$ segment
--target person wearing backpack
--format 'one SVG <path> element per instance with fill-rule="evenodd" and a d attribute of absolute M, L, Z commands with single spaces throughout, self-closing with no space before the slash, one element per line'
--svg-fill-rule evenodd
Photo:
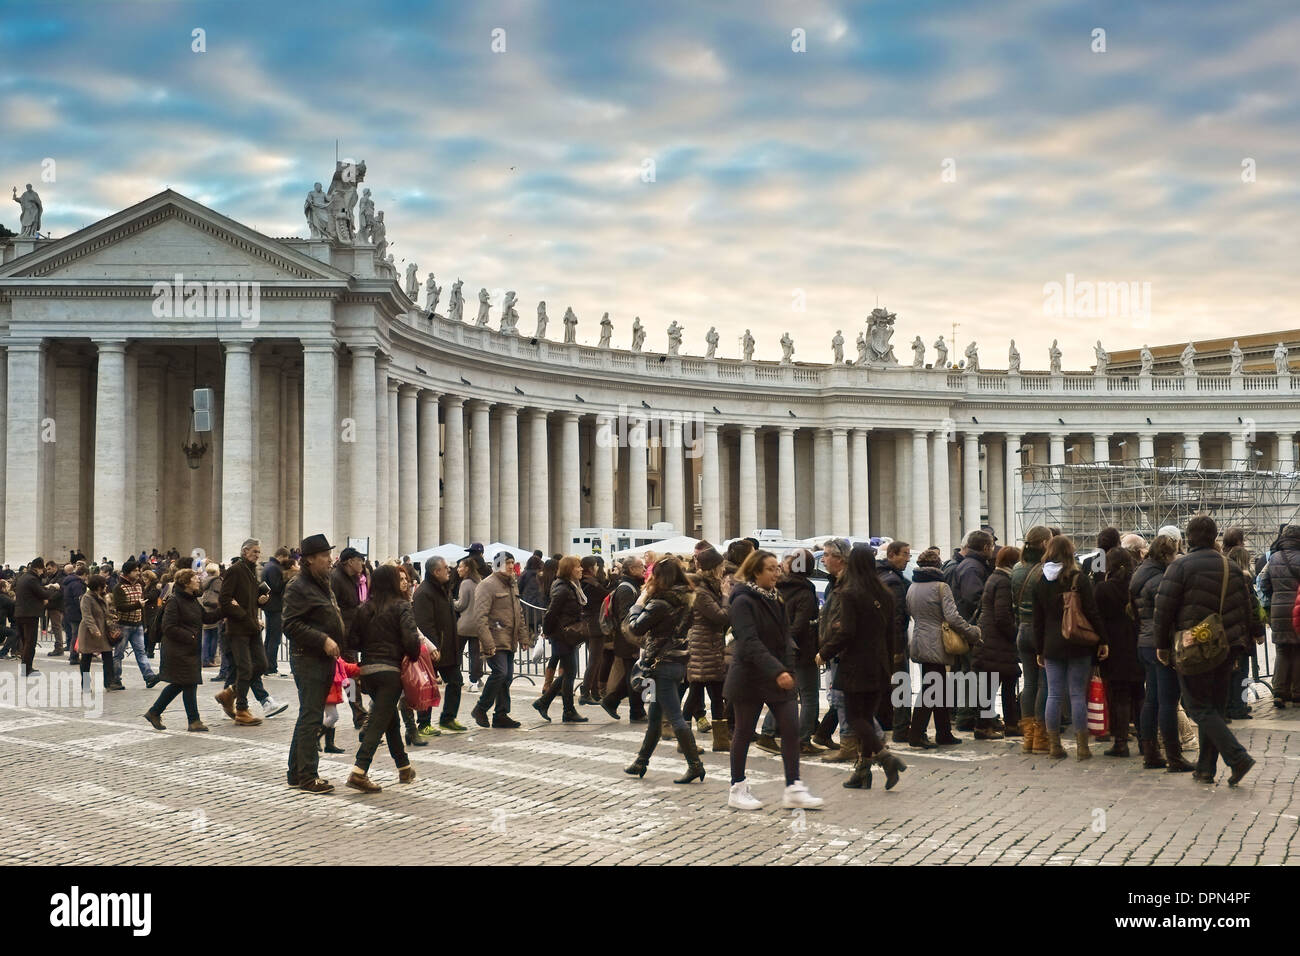
<path fill-rule="evenodd" d="M 729 624 L 729 612 L 721 594 L 724 563 L 722 555 L 711 547 L 696 554 L 697 574 L 687 576 L 696 591 L 688 633 L 689 656 L 686 676 L 689 689 L 682 709 L 685 720 L 703 719 L 705 693 L 709 697 L 713 752 L 729 752 L 731 737 L 726 719 L 723 698 L 723 681 L 725 677 L 725 637 Z"/>
<path fill-rule="evenodd" d="M 1220 754 L 1231 770 L 1229 786 L 1236 786 L 1255 763 L 1224 721 L 1232 661 L 1231 648 L 1245 646 L 1249 636 L 1250 603 L 1244 578 L 1216 547 L 1217 525 L 1211 517 L 1202 514 L 1190 520 L 1185 531 L 1189 553 L 1169 565 L 1157 592 L 1154 625 L 1155 644 L 1160 661 L 1173 665 L 1177 671 L 1184 709 L 1197 726 L 1200 751 L 1194 780 L 1213 784 Z M 1212 635 L 1209 640 L 1188 642 L 1191 629 Z M 1212 650 L 1222 651 L 1216 663 Z"/>
<path fill-rule="evenodd" d="M 1079 761 L 1091 759 L 1086 714 L 1086 689 L 1095 659 L 1104 661 L 1108 655 L 1106 634 L 1089 575 L 1084 574 L 1075 560 L 1074 544 L 1068 536 L 1058 534 L 1047 543 L 1042 576 L 1034 583 L 1032 616 L 1038 660 L 1047 672 L 1048 696 L 1045 715 L 1050 758 L 1061 759 L 1067 755 L 1061 745 L 1060 722 L 1063 697 L 1069 696 L 1077 746 L 1076 757 Z M 1074 607 L 1067 621 L 1067 596 Z"/>
<path fill-rule="evenodd" d="M 623 560 L 621 576 L 614 588 L 602 603 L 600 621 L 602 632 L 612 639 L 614 659 L 606 683 L 606 694 L 600 705 L 614 720 L 619 720 L 618 705 L 625 697 L 629 699 L 630 723 L 643 723 L 646 719 L 644 704 L 640 694 L 630 692 L 628 678 L 641 649 L 628 638 L 625 628 L 628 613 L 644 586 L 645 564 L 639 556 L 633 555 Z"/>
<path fill-rule="evenodd" d="M 1284 709 L 1287 703 L 1300 703 L 1300 632 L 1292 624 L 1300 582 L 1300 525 L 1287 525 L 1283 530 L 1259 576 L 1261 594 L 1268 609 L 1273 642 L 1278 654 L 1273 682 L 1274 707 Z"/>
<path fill-rule="evenodd" d="M 1032 624 L 1032 586 L 1042 573 L 1041 565 L 1046 544 L 1053 535 L 1049 528 L 1037 524 L 1025 533 L 1025 543 L 1020 560 L 1011 571 L 1011 584 L 1017 628 L 1016 646 L 1024 678 L 1021 696 L 1022 732 L 1022 754 L 1048 755 L 1049 749 L 1045 727 L 1045 711 L 1047 695 L 1046 675 L 1038 663 Z"/>

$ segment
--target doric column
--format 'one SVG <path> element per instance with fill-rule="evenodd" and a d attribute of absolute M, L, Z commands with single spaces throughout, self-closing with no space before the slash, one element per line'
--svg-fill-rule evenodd
<path fill-rule="evenodd" d="M 370 558 L 385 558 L 396 545 L 396 536 L 393 532 L 394 519 L 398 511 L 398 499 L 392 492 L 391 478 L 395 473 L 393 466 L 394 447 L 389 447 L 391 432 L 389 426 L 389 371 L 394 361 L 386 355 L 379 355 L 374 362 L 374 464 L 367 473 L 374 484 L 374 518 L 373 531 L 363 532 L 370 536 Z M 350 450 L 356 455 L 356 445 Z M 356 467 L 355 457 L 351 466 Z"/>
<path fill-rule="evenodd" d="M 301 496 L 302 462 L 301 444 L 302 434 L 300 412 L 302 384 L 294 360 L 287 360 L 284 365 L 282 419 L 284 457 L 281 466 L 282 481 L 284 489 L 281 524 L 283 543 L 292 548 L 302 537 L 302 513 Z M 175 516 L 173 512 L 170 516 L 174 521 Z"/>
<path fill-rule="evenodd" d="M 988 514 L 988 524 L 992 526 L 1000 537 L 1005 537 L 1006 518 L 1005 443 L 1000 435 L 996 437 L 985 437 L 985 486 L 987 490 Z"/>
<path fill-rule="evenodd" d="M 160 521 L 163 499 L 162 448 L 160 441 L 163 414 L 165 409 L 163 367 L 155 360 L 141 364 L 138 382 L 138 468 L 136 484 L 136 534 L 140 543 L 152 546 L 163 537 Z M 278 530 L 274 496 L 278 486 L 269 481 L 264 490 L 258 490 L 259 512 L 265 510 L 265 519 L 257 522 L 258 534 L 273 538 Z M 79 369 L 73 369 L 74 375 L 68 383 L 72 388 L 72 400 L 67 409 L 76 441 L 72 453 L 76 458 L 80 456 L 79 423 L 80 406 Z M 276 478 L 278 460 L 271 449 L 259 459 L 260 470 L 265 472 L 266 460 L 270 462 L 269 475 Z M 277 404 L 269 400 L 263 402 L 262 418 L 267 418 L 267 406 L 273 421 Z M 273 370 L 268 380 L 271 388 L 276 387 L 277 379 Z M 271 427 L 270 439 L 273 443 L 277 435 Z M 57 415 L 62 430 L 64 414 Z M 74 475 L 80 471 L 79 465 L 73 464 Z M 72 527 L 78 527 L 78 517 L 74 517 Z M 70 500 L 77 501 L 79 496 L 74 494 Z M 63 407 L 62 395 L 56 396 Z"/>
<path fill-rule="evenodd" d="M 223 413 L 221 509 L 221 554 L 224 559 L 240 553 L 240 546 L 253 532 L 252 496 L 253 474 L 253 428 L 251 394 L 252 385 L 251 364 L 251 342 L 222 342 L 226 352 Z"/>
<path fill-rule="evenodd" d="M 490 465 L 491 461 L 489 440 L 490 420 L 490 404 L 477 400 L 470 403 L 470 464 L 469 473 L 470 511 L 468 535 L 471 540 L 486 543 L 490 542 L 491 520 L 490 504 L 492 491 Z"/>
<path fill-rule="evenodd" d="M 40 465 L 44 358 L 41 340 L 9 341 L 7 361 L 5 480 L 5 561 L 15 567 L 30 561 L 42 548 L 40 494 L 43 475 Z M 125 420 L 120 398 L 125 376 L 125 341 L 99 342 L 99 371 L 95 428 L 96 442 L 95 463 L 94 548 L 113 544 L 112 561 L 122 561 L 125 544 L 121 541 L 123 500 L 125 492 Z"/>
<path fill-rule="evenodd" d="M 833 483 L 831 473 L 831 438 L 829 430 L 822 428 L 813 429 L 813 534 L 818 535 L 830 532 L 833 523 L 831 498 L 833 494 Z M 842 533 L 836 530 L 836 534 Z"/>
<path fill-rule="evenodd" d="M 1240 428 L 1230 434 L 1230 455 L 1231 461 L 1228 466 L 1229 470 L 1248 470 L 1248 464 L 1249 451 L 1247 447 L 1246 436 Z"/>
<path fill-rule="evenodd" d="M 796 515 L 795 428 L 788 426 L 781 426 L 779 431 L 778 456 L 778 516 L 782 538 L 794 538 L 797 532 Z"/>
<path fill-rule="evenodd" d="M 931 542 L 930 520 L 928 444 L 929 440 L 927 430 L 917 429 L 912 432 L 912 489 L 911 502 L 913 519 L 912 524 L 912 542 L 915 547 L 924 548 Z"/>
<path fill-rule="evenodd" d="M 647 529 L 649 525 L 648 507 L 647 448 L 646 422 L 644 418 L 629 416 L 628 423 L 628 522 L 633 529 Z"/>
<path fill-rule="evenodd" d="M 851 534 L 850 511 L 850 491 L 849 470 L 850 466 L 848 432 L 846 428 L 833 428 L 830 433 L 830 486 L 831 494 L 830 511 L 831 533 L 842 536 Z"/>
<path fill-rule="evenodd" d="M 419 434 L 418 469 L 419 502 L 418 507 L 418 528 L 419 548 L 435 547 L 441 543 L 440 516 L 440 453 L 439 393 L 430 391 L 422 391 L 419 396 L 418 427 Z"/>
<path fill-rule="evenodd" d="M 662 423 L 667 428 L 662 441 L 663 479 L 663 510 L 664 520 L 671 523 L 676 533 L 680 535 L 688 534 L 690 529 L 686 529 L 685 516 L 682 435 L 680 418 L 670 417 Z"/>
<path fill-rule="evenodd" d="M 530 445 L 529 466 L 529 509 L 530 519 L 528 547 L 550 553 L 549 508 L 549 485 L 547 413 L 540 409 L 532 409 L 529 414 L 530 419 L 529 438 Z M 644 467 L 642 476 L 644 488 Z"/>
<path fill-rule="evenodd" d="M 352 346 L 351 396 L 352 438 L 349 529 L 346 537 L 367 537 L 371 539 L 371 557 L 375 557 L 380 544 L 378 530 L 379 512 L 377 464 L 387 458 L 380 456 L 377 423 L 379 416 L 377 392 L 376 346 Z M 386 381 L 380 394 L 386 403 Z"/>
<path fill-rule="evenodd" d="M 707 422 L 704 426 L 703 453 L 701 476 L 702 480 L 701 503 L 701 536 L 716 547 L 720 545 L 722 537 L 721 492 L 720 481 L 718 435 L 718 425 Z"/>
<path fill-rule="evenodd" d="M 1093 436 L 1093 463 L 1109 463 L 1110 459 L 1109 440 L 1109 434 L 1097 432 Z"/>
<path fill-rule="evenodd" d="M 573 530 L 581 525 L 581 469 L 579 435 L 579 415 L 575 412 L 564 412 L 560 418 L 561 477 L 559 526 L 553 535 L 561 542 L 561 549 L 567 553 L 572 550 L 570 543 Z"/>
<path fill-rule="evenodd" d="M 1066 449 L 1066 434 L 1061 432 L 1054 432 L 1050 434 L 1049 443 L 1049 465 L 1065 465 Z"/>
<path fill-rule="evenodd" d="M 851 450 L 852 472 L 850 502 L 851 514 L 850 523 L 852 536 L 866 538 L 870 533 L 869 504 L 869 486 L 868 429 L 858 428 L 851 431 Z"/>
<path fill-rule="evenodd" d="M 1008 434 L 1006 438 L 1006 456 L 1005 473 L 1006 501 L 1005 540 L 1000 543 L 1004 546 L 1014 546 L 1023 537 L 1020 522 L 1022 477 L 1020 472 L 1021 464 L 1021 441 L 1020 436 Z"/>
<path fill-rule="evenodd" d="M 512 405 L 499 405 L 498 409 L 499 423 L 499 457 L 498 478 L 500 510 L 497 519 L 500 541 L 516 547 L 522 546 L 519 523 L 520 509 L 519 504 L 518 417 L 519 407 Z"/>
<path fill-rule="evenodd" d="M 419 550 L 425 546 L 434 547 L 438 542 L 420 540 L 419 534 L 419 500 L 420 494 L 418 440 L 418 387 L 404 383 L 399 386 L 398 411 L 399 452 L 397 459 L 399 470 L 399 534 L 394 552 L 397 557 Z"/>
<path fill-rule="evenodd" d="M 593 445 L 594 522 L 596 526 L 604 528 L 614 527 L 615 521 L 614 478 L 614 465 L 617 452 L 617 437 L 612 416 L 606 412 L 597 416 Z"/>
<path fill-rule="evenodd" d="M 1183 457 L 1194 466 L 1199 466 L 1201 457 L 1200 438 L 1200 432 L 1185 432 L 1183 436 Z"/>
<path fill-rule="evenodd" d="M 1139 444 L 1139 449 L 1138 454 L 1139 462 L 1147 462 L 1153 465 L 1156 457 L 1155 444 L 1156 433 L 1148 431 L 1138 432 Z"/>
<path fill-rule="evenodd" d="M 967 431 L 963 436 L 962 475 L 962 516 L 961 533 L 963 537 L 971 531 L 979 529 L 981 522 L 981 504 L 979 450 L 979 433 Z"/>
<path fill-rule="evenodd" d="M 751 425 L 741 425 L 739 433 L 738 509 L 739 536 L 749 536 L 759 527 L 758 478 L 758 467 L 756 451 L 756 427 Z M 715 546 L 721 542 L 714 541 Z"/>
<path fill-rule="evenodd" d="M 381 558 L 401 557 L 397 552 L 401 519 L 401 491 L 399 483 L 399 383 L 395 378 L 389 377 L 387 397 L 388 403 L 388 491 L 389 511 L 387 527 L 387 549 L 379 553 Z"/>
<path fill-rule="evenodd" d="M 464 508 L 465 494 L 464 425 L 464 398 L 448 395 L 444 407 L 445 428 L 443 456 L 443 497 L 444 507 L 442 517 L 443 536 L 447 542 L 465 545 L 470 543 L 465 534 L 466 525 Z"/>
<path fill-rule="evenodd" d="M 1294 433 L 1289 431 L 1277 433 L 1277 452 L 1275 458 L 1275 470 L 1284 473 L 1294 472 L 1296 467 Z"/>
<path fill-rule="evenodd" d="M 942 428 L 933 434 L 931 441 L 931 480 L 932 492 L 931 496 L 932 510 L 931 534 L 929 542 L 918 542 L 916 546 L 924 548 L 933 543 L 938 545 L 943 555 L 948 555 L 954 542 L 948 540 L 951 525 L 950 504 L 948 433 Z"/>
<path fill-rule="evenodd" d="M 330 543 L 341 549 L 336 539 L 335 516 L 335 485 L 337 425 L 335 415 L 335 396 L 337 381 L 337 360 L 334 342 L 304 342 L 301 456 L 301 529 L 304 536 L 320 533 L 325 534 Z"/>
<path fill-rule="evenodd" d="M 914 486 L 914 474 L 912 470 L 911 437 L 905 432 L 896 432 L 894 441 L 895 507 L 891 536 L 914 543 L 918 540 L 914 533 L 914 515 L 913 505 L 919 494 Z M 919 496 L 928 497 L 928 492 L 921 490 Z M 923 548 L 925 544 L 916 544 Z"/>

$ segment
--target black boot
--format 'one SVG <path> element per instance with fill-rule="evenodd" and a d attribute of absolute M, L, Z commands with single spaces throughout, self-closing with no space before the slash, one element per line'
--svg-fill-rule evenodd
<path fill-rule="evenodd" d="M 901 772 L 907 770 L 906 765 L 902 760 L 885 748 L 877 754 L 875 758 L 886 774 L 886 790 L 892 789 L 897 783 Z"/>
<path fill-rule="evenodd" d="M 1144 758 L 1143 763 L 1144 769 L 1163 769 L 1168 766 L 1160 751 L 1160 744 L 1155 739 L 1148 741 L 1139 740 L 1140 749 Z"/>
<path fill-rule="evenodd" d="M 871 763 L 871 757 L 860 756 L 853 769 L 850 776 L 843 784 L 843 788 L 856 789 L 870 789 L 872 784 Z"/>
<path fill-rule="evenodd" d="M 687 772 L 682 776 L 672 781 L 676 784 L 688 784 L 697 779 L 703 781 L 705 777 L 705 767 L 700 758 L 700 754 L 693 735 L 689 727 L 674 730 L 679 745 L 687 761 Z"/>
<path fill-rule="evenodd" d="M 350 706 L 353 717 L 354 729 L 361 731 L 364 727 L 368 714 L 363 705 L 358 701 L 351 701 Z"/>
<path fill-rule="evenodd" d="M 654 720 L 648 723 L 642 745 L 634 762 L 623 771 L 627 774 L 644 778 L 649 760 L 660 738 L 660 721 Z"/>
<path fill-rule="evenodd" d="M 405 728 L 405 733 L 404 738 L 407 745 L 414 746 L 428 746 L 428 742 L 420 737 L 416 723 L 414 711 L 407 708 L 399 706 L 403 723 Z"/>
<path fill-rule="evenodd" d="M 337 754 L 344 753 L 343 748 L 338 748 L 335 744 L 335 727 L 329 727 L 324 730 L 324 753 Z"/>
<path fill-rule="evenodd" d="M 1113 745 L 1102 753 L 1108 756 L 1129 757 L 1130 753 L 1128 745 L 1129 713 L 1129 701 L 1113 701 L 1111 708 L 1111 715 L 1113 723 Z"/>
<path fill-rule="evenodd" d="M 1162 734 L 1167 762 L 1167 773 L 1177 773 L 1194 772 L 1196 768 L 1183 759 L 1181 743 L 1176 733 L 1172 738 Z"/>

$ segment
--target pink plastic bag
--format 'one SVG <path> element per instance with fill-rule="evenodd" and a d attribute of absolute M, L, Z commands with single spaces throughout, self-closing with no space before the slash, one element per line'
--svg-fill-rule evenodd
<path fill-rule="evenodd" d="M 434 667 L 427 643 L 421 642 L 420 657 L 416 660 L 404 659 L 401 668 L 401 676 L 406 704 L 415 710 L 422 711 L 431 709 L 440 703 L 440 696 Z"/>

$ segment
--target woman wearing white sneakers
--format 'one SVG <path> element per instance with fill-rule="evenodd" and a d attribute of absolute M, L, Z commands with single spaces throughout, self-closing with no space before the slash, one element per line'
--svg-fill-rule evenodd
<path fill-rule="evenodd" d="M 784 611 L 775 587 L 781 570 L 777 557 L 769 551 L 757 550 L 751 553 L 740 567 L 729 600 L 730 622 L 734 638 L 733 655 L 724 686 L 724 698 L 734 705 L 735 723 L 731 752 L 731 788 L 727 805 L 740 810 L 758 810 L 763 804 L 753 796 L 745 779 L 746 757 L 762 707 L 766 704 L 775 716 L 780 736 L 786 783 L 782 806 L 789 808 L 816 809 L 822 807 L 823 799 L 813 796 L 799 779 L 800 741 L 794 671 L 797 650 L 787 628 Z"/>

